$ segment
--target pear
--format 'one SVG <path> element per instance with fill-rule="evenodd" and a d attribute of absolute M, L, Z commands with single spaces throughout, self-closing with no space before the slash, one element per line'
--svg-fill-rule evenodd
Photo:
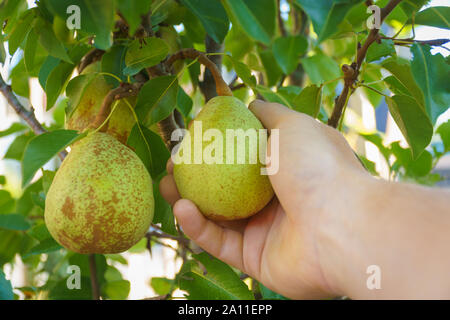
<path fill-rule="evenodd" d="M 258 130 L 264 128 L 260 122 L 239 99 L 231 96 L 219 96 L 210 100 L 202 109 L 195 120 L 201 121 L 203 134 L 207 129 L 219 129 L 223 139 L 223 157 L 222 164 L 203 161 L 199 164 L 194 163 L 194 156 L 195 124 L 189 126 L 189 133 L 190 139 L 184 138 L 174 158 L 174 178 L 181 196 L 194 202 L 204 215 L 214 220 L 232 220 L 246 218 L 258 212 L 270 201 L 274 193 L 267 175 L 261 175 L 262 164 L 258 157 L 256 163 L 250 163 L 249 155 L 258 155 L 259 138 Z M 234 147 L 234 163 L 226 163 L 226 129 L 255 129 L 258 140 L 255 146 L 245 141 L 245 163 L 237 163 L 237 138 Z M 187 149 L 190 142 L 190 155 L 191 163 L 182 160 Z M 210 147 L 208 143 L 203 142 L 202 146 L 203 154 L 207 154 Z"/>
<path fill-rule="evenodd" d="M 91 253 L 105 254 L 125 251 L 142 239 L 149 227 L 153 218 L 154 210 L 154 202 L 151 178 L 144 165 L 135 153 L 108 134 L 99 132 L 89 134 L 81 140 L 75 143 L 56 174 L 47 194 L 45 205 L 45 221 L 49 231 L 56 241 L 69 250 L 84 254 Z"/>
<path fill-rule="evenodd" d="M 76 130 L 81 132 L 89 126 L 95 119 L 101 107 L 104 98 L 113 87 L 108 83 L 103 75 L 97 75 L 84 89 L 83 95 L 78 104 L 70 116 L 66 121 L 66 129 Z M 126 144 L 129 135 L 135 123 L 134 115 L 126 103 L 123 98 L 119 102 L 109 120 L 108 127 L 106 132 L 114 137 L 122 143 Z M 86 74 L 100 72 L 100 60 L 88 66 L 83 70 L 82 74 Z M 126 98 L 132 107 L 136 102 L 136 97 Z"/>

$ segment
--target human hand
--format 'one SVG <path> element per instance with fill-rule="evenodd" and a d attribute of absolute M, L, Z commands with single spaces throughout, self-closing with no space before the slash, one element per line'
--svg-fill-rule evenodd
<path fill-rule="evenodd" d="M 291 298 L 304 299 L 333 297 L 342 293 L 333 278 L 333 272 L 327 272 L 334 267 L 329 259 L 322 259 L 320 248 L 328 241 L 327 234 L 338 234 L 337 230 L 331 230 L 335 224 L 328 217 L 334 209 L 331 205 L 339 195 L 343 185 L 367 177 L 366 173 L 342 135 L 334 129 L 323 124 L 306 115 L 294 111 L 276 103 L 268 103 L 256 100 L 249 107 L 268 130 L 279 129 L 279 171 L 269 177 L 275 192 L 276 196 L 262 211 L 246 220 L 227 222 L 214 222 L 205 218 L 190 200 L 180 199 L 173 176 L 173 163 L 169 160 L 167 167 L 168 174 L 160 183 L 161 194 L 173 206 L 173 211 L 185 234 L 205 250 L 225 262 L 239 269 L 261 282 L 270 289 Z M 270 151 L 271 138 L 269 138 L 268 148 Z"/>

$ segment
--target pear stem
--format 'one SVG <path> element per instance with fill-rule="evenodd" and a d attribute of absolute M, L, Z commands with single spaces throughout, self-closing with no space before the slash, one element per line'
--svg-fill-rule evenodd
<path fill-rule="evenodd" d="M 170 69 L 173 63 L 178 60 L 187 59 L 196 59 L 208 69 L 211 73 L 215 81 L 217 94 L 220 96 L 233 96 L 232 92 L 229 87 L 224 80 L 219 70 L 215 64 L 207 57 L 205 53 L 199 51 L 192 48 L 188 48 L 181 50 L 169 57 L 169 58 L 165 63 L 168 69 Z"/>
<path fill-rule="evenodd" d="M 143 83 L 123 83 L 118 87 L 111 90 L 105 97 L 102 103 L 101 108 L 94 121 L 89 127 L 93 129 L 98 129 L 101 125 L 100 132 L 106 132 L 108 125 L 103 125 L 109 115 L 111 111 L 111 106 L 113 102 L 127 97 L 136 96 L 139 92 L 140 88 L 142 87 Z"/>

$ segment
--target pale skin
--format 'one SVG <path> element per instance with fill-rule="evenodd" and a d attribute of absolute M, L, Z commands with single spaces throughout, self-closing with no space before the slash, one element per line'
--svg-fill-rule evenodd
<path fill-rule="evenodd" d="M 168 174 L 160 183 L 161 194 L 173 207 L 174 214 L 186 235 L 209 253 L 255 278 L 269 288 L 292 299 L 316 299 L 347 296 L 353 299 L 402 299 L 417 298 L 450 299 L 450 191 L 382 180 L 370 176 L 357 159 L 343 136 L 336 130 L 319 122 L 308 116 L 289 109 L 279 104 L 255 100 L 249 107 L 267 129 L 279 129 L 280 149 L 279 172 L 269 177 L 276 196 L 261 212 L 246 220 L 229 223 L 217 223 L 205 218 L 191 201 L 180 198 L 172 175 L 173 165 L 170 160 L 167 166 Z M 369 290 L 366 284 L 368 278 L 367 267 L 377 265 L 381 272 L 381 289 Z"/>

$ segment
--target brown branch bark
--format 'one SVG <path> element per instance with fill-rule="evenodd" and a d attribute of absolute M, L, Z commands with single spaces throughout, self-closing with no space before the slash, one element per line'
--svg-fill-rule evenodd
<path fill-rule="evenodd" d="M 0 90 L 8 102 L 8 103 L 15 111 L 29 126 L 36 135 L 39 135 L 43 133 L 47 132 L 43 126 L 39 122 L 36 118 L 34 113 L 34 109 L 31 105 L 31 110 L 27 110 L 19 101 L 12 91 L 11 86 L 6 84 L 6 83 L 0 75 Z M 61 160 L 64 160 L 67 154 L 67 152 L 63 150 L 58 155 Z"/>
<path fill-rule="evenodd" d="M 280 32 L 281 36 L 284 37 L 288 34 L 287 33 L 284 23 L 284 22 L 281 15 L 281 11 L 280 0 L 277 0 L 277 19 Z"/>
<path fill-rule="evenodd" d="M 132 96 L 136 96 L 139 92 L 140 88 L 142 87 L 143 83 L 132 83 L 134 84 L 127 83 L 123 83 L 118 87 L 111 90 L 105 97 L 102 103 L 101 108 L 94 121 L 90 126 L 90 128 L 97 129 L 102 125 L 109 115 L 111 111 L 111 107 L 114 101 L 122 99 L 128 97 Z M 100 130 L 101 132 L 105 132 L 108 127 L 106 123 Z"/>
<path fill-rule="evenodd" d="M 351 88 L 357 80 L 359 73 L 360 68 L 365 58 L 367 51 L 371 44 L 379 39 L 379 29 L 374 28 L 370 32 L 362 46 L 358 47 L 356 59 L 354 63 L 350 66 L 343 65 L 344 77 L 344 87 L 340 95 L 336 100 L 334 108 L 331 116 L 328 121 L 328 125 L 336 128 L 342 115 L 342 112 L 345 106 L 346 100 Z M 386 6 L 381 9 L 380 16 L 380 22 L 381 24 L 389 14 L 402 0 L 390 0 Z M 353 70 L 348 70 L 349 66 Z"/>
<path fill-rule="evenodd" d="M 232 96 L 232 92 L 222 77 L 220 72 L 216 64 L 209 59 L 204 53 L 196 50 L 192 48 L 186 48 L 188 49 L 183 49 L 172 55 L 166 62 L 167 69 L 170 70 L 172 65 L 175 61 L 188 58 L 189 59 L 198 59 L 199 63 L 203 64 L 207 68 L 208 68 L 212 75 L 213 76 L 216 87 L 217 94 L 223 96 Z"/>
<path fill-rule="evenodd" d="M 97 270 L 95 258 L 95 254 L 89 254 L 88 260 L 89 259 L 90 276 L 92 292 L 92 299 L 95 300 L 100 300 L 100 290 L 98 281 L 97 276 Z"/>
<path fill-rule="evenodd" d="M 207 67 L 204 73 L 203 80 L 199 84 L 200 89 L 204 96 L 206 101 L 206 102 L 218 95 L 216 88 L 215 80 L 214 76 L 210 70 Z M 223 44 L 217 43 L 208 35 L 205 38 L 205 43 L 206 53 L 222 53 L 224 48 L 223 49 Z M 216 66 L 219 71 L 219 73 L 222 65 L 222 55 L 212 55 L 208 57 Z"/>
<path fill-rule="evenodd" d="M 97 61 L 99 61 L 105 52 L 105 51 L 98 49 L 93 49 L 86 54 L 81 61 L 78 67 L 78 72 L 80 73 L 89 65 Z"/>

